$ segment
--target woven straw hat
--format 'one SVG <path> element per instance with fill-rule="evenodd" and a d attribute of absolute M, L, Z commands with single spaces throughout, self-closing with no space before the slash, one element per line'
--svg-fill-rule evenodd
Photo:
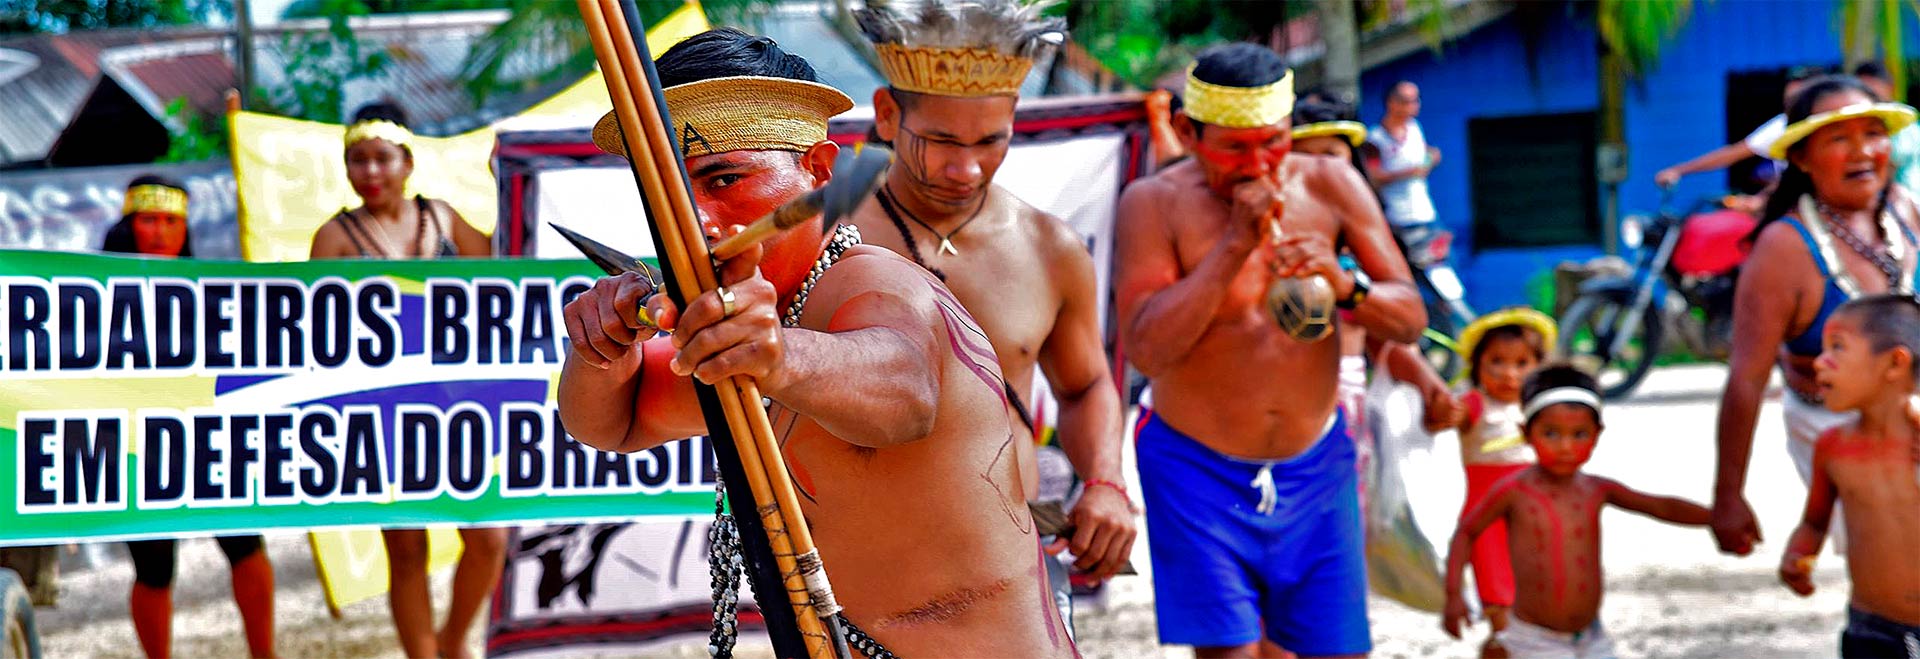
<path fill-rule="evenodd" d="M 853 101 L 837 89 L 816 82 L 774 77 L 740 76 L 707 79 L 666 88 L 663 93 L 685 156 L 696 156 L 739 150 L 775 150 L 804 151 L 827 138 L 827 119 L 853 108 Z M 600 118 L 592 132 L 593 144 L 609 154 L 627 156 L 623 136 L 613 111 Z"/>
<path fill-rule="evenodd" d="M 1359 146 L 1365 142 L 1367 134 L 1367 128 L 1359 122 L 1339 120 L 1307 124 L 1292 127 L 1292 138 L 1296 140 L 1328 136 L 1344 137 L 1352 146 Z"/>
<path fill-rule="evenodd" d="M 1837 122 L 1866 117 L 1880 118 L 1885 124 L 1889 134 L 1898 132 L 1916 122 L 1916 110 L 1902 103 L 1878 103 L 1861 103 L 1847 106 L 1831 111 L 1812 115 L 1788 126 L 1782 135 L 1773 142 L 1767 151 L 1770 158 L 1777 160 L 1784 160 L 1788 151 L 1795 145 L 1822 127 Z"/>

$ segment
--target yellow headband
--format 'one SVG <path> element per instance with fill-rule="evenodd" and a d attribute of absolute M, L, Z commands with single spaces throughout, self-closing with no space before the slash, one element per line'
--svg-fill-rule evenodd
<path fill-rule="evenodd" d="M 1033 64 L 1032 59 L 985 48 L 908 47 L 897 44 L 876 44 L 875 49 L 879 57 L 882 72 L 890 86 L 905 91 L 932 95 L 960 97 L 1016 96 Z"/>
<path fill-rule="evenodd" d="M 1273 125 L 1290 116 L 1295 102 L 1292 70 L 1287 71 L 1280 80 L 1264 86 L 1248 88 L 1223 86 L 1201 81 L 1193 75 L 1194 68 L 1190 66 L 1183 100 L 1185 113 L 1191 118 L 1202 123 L 1229 128 L 1253 128 Z"/>
<path fill-rule="evenodd" d="M 124 197 L 122 215 L 130 215 L 143 212 L 154 212 L 171 214 L 183 218 L 187 216 L 188 198 L 186 191 L 168 186 L 155 184 L 147 184 L 131 187 Z"/>
<path fill-rule="evenodd" d="M 349 148 L 361 142 L 373 139 L 382 139 L 396 146 L 407 147 L 414 136 L 410 130 L 393 122 L 384 120 L 365 120 L 349 126 L 345 135 L 345 146 Z"/>
<path fill-rule="evenodd" d="M 1345 120 L 1322 122 L 1297 126 L 1292 128 L 1292 137 L 1296 140 L 1327 136 L 1336 136 L 1345 138 L 1352 146 L 1359 146 L 1365 142 L 1367 131 L 1364 125 L 1358 122 Z"/>
<path fill-rule="evenodd" d="M 1504 326 L 1517 325 L 1534 330 L 1541 335 L 1543 345 L 1551 352 L 1557 341 L 1557 325 L 1553 318 L 1532 308 L 1522 307 L 1513 307 L 1482 316 L 1471 323 L 1462 331 L 1457 346 L 1459 354 L 1470 358 L 1475 348 L 1489 330 Z"/>
<path fill-rule="evenodd" d="M 778 150 L 804 152 L 826 139 L 828 119 L 853 107 L 853 101 L 843 93 L 824 84 L 786 78 L 739 76 L 707 79 L 666 88 L 663 92 L 684 156 L 693 157 L 740 150 Z M 609 111 L 593 128 L 593 142 L 605 152 L 624 156 L 628 153 L 615 115 Z"/>

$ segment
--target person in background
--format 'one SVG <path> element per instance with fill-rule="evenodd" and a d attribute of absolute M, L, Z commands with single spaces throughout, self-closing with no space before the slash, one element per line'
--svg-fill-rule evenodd
<path fill-rule="evenodd" d="M 350 184 L 364 203 L 360 208 L 340 211 L 316 232 L 311 250 L 311 258 L 419 259 L 459 256 L 490 256 L 492 243 L 444 201 L 405 196 L 408 178 L 413 174 L 412 136 L 402 109 L 388 103 L 375 103 L 358 109 L 345 135 L 345 157 Z M 468 657 L 466 639 L 477 614 L 491 596 L 505 566 L 507 528 L 464 528 L 459 531 L 463 544 L 444 626 L 435 631 L 427 573 L 429 550 L 425 529 L 388 528 L 382 531 L 389 567 L 389 604 L 401 645 L 408 657 Z"/>
<path fill-rule="evenodd" d="M 414 170 L 412 135 L 403 109 L 385 102 L 369 104 L 357 110 L 346 134 L 345 160 L 349 182 L 364 204 L 355 209 L 342 209 L 315 233 L 309 258 L 351 258 L 402 259 L 492 255 L 491 239 L 470 225 L 447 202 L 416 195 L 409 199 L 405 192 Z"/>
<path fill-rule="evenodd" d="M 1362 476 L 1361 504 L 1364 512 L 1369 500 L 1365 490 L 1372 467 L 1374 446 L 1365 429 L 1370 426 L 1364 420 L 1369 358 L 1385 361 L 1388 376 L 1394 380 L 1414 385 L 1422 394 L 1427 425 L 1448 425 L 1456 415 L 1455 400 L 1446 382 L 1411 344 L 1383 342 L 1354 322 L 1350 312 L 1341 310 L 1341 357 L 1339 395 L 1343 409 L 1355 419 L 1349 426 L 1356 441 L 1356 465 Z M 1325 90 L 1314 89 L 1304 93 L 1294 107 L 1293 148 L 1289 157 L 1328 157 L 1351 164 L 1364 179 L 1365 170 L 1357 149 L 1366 139 L 1366 127 L 1358 121 L 1351 105 L 1337 101 Z M 1342 254 L 1342 266 L 1349 268 L 1357 267 L 1350 254 Z"/>
<path fill-rule="evenodd" d="M 1433 222 L 1438 218 L 1428 189 L 1427 176 L 1441 161 L 1440 150 L 1429 145 L 1417 119 L 1422 104 L 1419 87 L 1410 81 L 1400 81 L 1391 88 L 1386 103 L 1386 112 L 1380 123 L 1369 131 L 1365 148 L 1366 170 L 1384 205 L 1386 218 L 1392 227 L 1401 228 Z"/>
<path fill-rule="evenodd" d="M 1920 542 L 1920 424 L 1908 416 L 1908 402 L 1920 373 L 1920 300 L 1908 294 L 1874 296 L 1847 302 L 1827 321 L 1823 351 L 1814 364 L 1827 409 L 1857 413 L 1858 420 L 1826 431 L 1815 446 L 1811 481 L 1802 521 L 1789 540 L 1779 568 L 1781 580 L 1802 597 L 1813 593 L 1812 568 L 1827 534 L 1836 503 L 1844 501 L 1848 539 L 1848 574 L 1852 587 L 1847 625 L 1840 640 L 1842 657 L 1920 657 L 1920 564 L 1914 549 Z"/>
<path fill-rule="evenodd" d="M 1754 130 L 1742 140 L 1722 146 L 1687 161 L 1661 169 L 1655 176 L 1655 184 L 1663 188 L 1674 186 L 1685 175 L 1723 169 L 1752 157 L 1769 158 L 1770 147 L 1784 132 L 1788 122 L 1784 113 L 1773 117 Z M 1826 73 L 1824 69 L 1817 67 L 1797 67 L 1789 71 L 1783 90 L 1782 108 L 1789 106 L 1809 81 Z M 1774 166 L 1776 171 L 1785 169 L 1776 159 Z"/>
<path fill-rule="evenodd" d="M 1614 647 L 1599 619 L 1605 583 L 1601 552 L 1601 510 L 1611 505 L 1678 525 L 1706 526 L 1709 510 L 1686 500 L 1645 494 L 1610 479 L 1584 473 L 1581 468 L 1591 456 L 1603 427 L 1600 398 L 1593 377 L 1571 366 L 1556 365 L 1540 369 L 1525 381 L 1522 431 L 1539 462 L 1505 478 L 1463 520 L 1453 536 L 1447 558 L 1443 627 L 1452 638 L 1461 638 L 1460 626 L 1468 621 L 1468 610 L 1461 594 L 1464 568 L 1476 540 L 1497 521 L 1508 524 L 1515 581 L 1515 598 L 1507 628 L 1496 635 L 1509 656 L 1519 659 L 1612 659 Z"/>
<path fill-rule="evenodd" d="M 132 180 L 124 198 L 122 219 L 106 232 L 101 251 L 167 258 L 192 258 L 187 209 L 189 197 L 183 185 L 164 176 L 144 175 Z M 135 576 L 129 598 L 131 616 L 142 651 L 150 658 L 163 659 L 171 654 L 172 587 L 177 563 L 177 540 L 168 538 L 127 542 Z M 216 537 L 216 541 L 231 566 L 231 587 L 241 618 L 250 657 L 273 657 L 275 577 L 260 534 Z"/>
<path fill-rule="evenodd" d="M 1525 382 L 1545 359 L 1558 334 L 1554 319 L 1530 308 L 1512 308 L 1484 316 L 1468 326 L 1461 334 L 1459 349 L 1467 359 L 1469 385 L 1459 398 L 1462 411 L 1451 423 L 1458 432 L 1467 493 L 1459 518 L 1464 521 L 1502 480 L 1533 465 L 1535 460 L 1522 429 L 1521 393 Z M 1510 557 L 1507 523 L 1496 519 L 1472 544 L 1471 558 L 1478 597 L 1492 630 L 1482 649 L 1482 657 L 1505 657 L 1507 653 L 1496 637 L 1509 626 L 1508 614 L 1515 597 L 1514 572 Z"/>
<path fill-rule="evenodd" d="M 1712 526 L 1720 551 L 1746 556 L 1761 539 L 1760 527 L 1744 493 L 1755 430 L 1771 372 L 1777 363 L 1787 392 L 1779 401 L 1789 440 L 1785 446 L 1803 480 L 1811 477 L 1815 443 L 1826 430 L 1853 421 L 1853 414 L 1828 410 L 1815 377 L 1814 360 L 1822 350 L 1824 325 L 1835 309 L 1853 297 L 1890 291 L 1911 292 L 1916 286 L 1916 253 L 1920 248 L 1912 222 L 1917 210 L 1910 195 L 1891 195 L 1890 136 L 1915 122 L 1914 109 L 1898 104 L 1876 103 L 1871 90 L 1850 75 L 1811 80 L 1787 112 L 1790 124 L 1768 153 L 1789 163 L 1766 206 L 1748 263 L 1764 265 L 1742 268 L 1736 288 L 1732 346 L 1717 426 L 1717 455 Z"/>

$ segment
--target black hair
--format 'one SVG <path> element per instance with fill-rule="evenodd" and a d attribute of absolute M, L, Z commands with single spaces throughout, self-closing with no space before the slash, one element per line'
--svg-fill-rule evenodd
<path fill-rule="evenodd" d="M 140 253 L 133 231 L 133 214 L 127 214 L 108 229 L 103 238 L 101 251 L 113 253 Z M 184 194 L 189 194 L 185 185 L 173 178 L 157 174 L 144 174 L 133 179 L 127 185 L 127 189 L 145 185 L 158 185 L 179 190 Z M 192 256 L 191 228 L 183 222 L 183 232 L 186 239 L 178 256 L 184 258 Z"/>
<path fill-rule="evenodd" d="M 817 71 L 803 57 L 783 50 L 772 38 L 750 35 L 735 28 L 719 28 L 706 31 L 681 41 L 658 56 L 656 64 L 662 88 L 721 77 L 748 76 L 772 77 L 818 82 Z"/>
<path fill-rule="evenodd" d="M 1800 197 L 1814 192 L 1810 175 L 1789 160 L 1780 175 L 1779 182 L 1767 200 L 1761 221 L 1749 238 L 1756 239 L 1767 225 L 1796 210 Z M 1805 119 L 1813 113 L 1813 109 L 1824 97 L 1853 90 L 1875 101 L 1881 100 L 1863 82 L 1852 76 L 1825 76 L 1812 81 L 1791 100 L 1784 118 L 1789 125 Z M 1884 210 L 1886 194 L 1882 189 L 1879 202 L 1880 210 Z M 1790 154 L 1800 149 L 1801 145 L 1797 144 L 1789 150 Z M 1803 221 L 1813 221 L 1818 218 L 1802 218 Z"/>
<path fill-rule="evenodd" d="M 1491 345 L 1497 342 L 1509 340 L 1521 340 L 1534 353 L 1536 360 L 1545 361 L 1547 353 L 1544 336 L 1534 328 L 1526 325 L 1515 323 L 1493 327 L 1487 330 L 1475 344 L 1466 364 L 1468 379 L 1476 388 L 1481 386 L 1478 369 L 1479 362 Z"/>
<path fill-rule="evenodd" d="M 1520 392 L 1523 403 L 1530 401 L 1543 392 L 1554 389 L 1571 387 L 1586 390 L 1599 396 L 1598 382 L 1591 374 L 1575 366 L 1563 362 L 1545 366 L 1537 370 L 1526 379 Z M 1596 423 L 1600 421 L 1598 409 L 1593 410 Z"/>
<path fill-rule="evenodd" d="M 1322 100 L 1301 100 L 1296 102 L 1293 113 L 1293 125 L 1297 127 L 1310 124 L 1334 121 L 1357 121 L 1357 110 L 1350 104 L 1335 100 L 1332 93 L 1317 89 L 1314 93 Z M 1350 163 L 1367 183 L 1369 189 L 1384 210 L 1384 205 L 1368 174 L 1361 148 L 1357 145 L 1350 149 Z"/>
<path fill-rule="evenodd" d="M 1356 120 L 1357 115 L 1351 106 L 1333 101 L 1301 100 L 1294 105 L 1294 122 L 1296 126 L 1309 124 L 1343 120 Z"/>
<path fill-rule="evenodd" d="M 1873 78 L 1883 80 L 1888 80 L 1888 71 L 1884 65 L 1878 61 L 1872 60 L 1868 60 L 1860 63 L 1852 69 L 1852 75 L 1861 78 Z"/>
<path fill-rule="evenodd" d="M 1859 318 L 1860 331 L 1868 340 L 1874 353 L 1881 353 L 1896 348 L 1905 348 L 1914 359 L 1912 376 L 1920 380 L 1920 299 L 1911 294 L 1899 293 L 1884 293 L 1854 299 L 1842 305 L 1834 314 Z"/>
<path fill-rule="evenodd" d="M 1271 49 L 1249 42 L 1236 42 L 1210 47 L 1197 54 L 1192 76 L 1202 82 L 1227 87 L 1250 88 L 1273 84 L 1286 76 L 1289 71 L 1285 61 Z M 1204 131 L 1204 123 L 1189 117 L 1196 134 Z"/>
<path fill-rule="evenodd" d="M 410 127 L 407 114 L 403 108 L 396 104 L 388 101 L 378 101 L 361 106 L 352 114 L 352 123 L 357 123 L 365 121 L 387 121 L 403 127 Z"/>
<path fill-rule="evenodd" d="M 1792 67 L 1788 69 L 1785 77 L 1787 82 L 1797 82 L 1832 76 L 1833 72 L 1830 68 L 1822 65 L 1802 65 Z"/>
<path fill-rule="evenodd" d="M 410 128 L 407 112 L 396 103 L 382 100 L 366 104 L 357 109 L 352 115 L 351 123 L 358 123 L 366 121 L 387 121 L 405 128 Z M 413 155 L 409 145 L 397 145 L 410 161 Z"/>

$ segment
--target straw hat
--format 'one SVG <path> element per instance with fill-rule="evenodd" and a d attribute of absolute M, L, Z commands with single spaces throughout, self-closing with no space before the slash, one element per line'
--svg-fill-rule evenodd
<path fill-rule="evenodd" d="M 1557 342 L 1557 325 L 1553 318 L 1537 310 L 1526 307 L 1512 307 L 1482 316 L 1471 323 L 1461 332 L 1457 345 L 1457 350 L 1462 356 L 1471 357 L 1476 346 L 1484 337 L 1486 333 L 1497 327 L 1517 325 L 1532 329 L 1541 335 L 1543 344 L 1551 347 Z"/>
<path fill-rule="evenodd" d="M 1353 121 L 1338 120 L 1308 124 L 1296 126 L 1292 129 L 1292 137 L 1296 140 L 1328 136 L 1344 137 L 1350 144 L 1357 147 L 1366 142 L 1367 130 L 1363 124 Z"/>
<path fill-rule="evenodd" d="M 738 150 L 779 150 L 803 152 L 826 139 L 828 119 L 854 107 L 851 99 L 837 89 L 816 82 L 776 77 L 739 76 L 707 79 L 670 87 L 663 91 L 670 117 L 678 126 L 674 129 L 685 156 L 699 156 Z M 624 156 L 628 153 L 614 112 L 609 112 L 598 121 L 591 134 L 595 145 L 607 153 Z"/>
<path fill-rule="evenodd" d="M 1776 160 L 1784 160 L 1789 149 L 1820 128 L 1833 123 L 1864 117 L 1879 118 L 1884 122 L 1889 133 L 1896 133 L 1915 123 L 1916 111 L 1903 103 L 1861 103 L 1847 106 L 1831 111 L 1812 115 L 1788 126 L 1782 135 L 1773 142 L 1768 150 L 1768 156 Z"/>

